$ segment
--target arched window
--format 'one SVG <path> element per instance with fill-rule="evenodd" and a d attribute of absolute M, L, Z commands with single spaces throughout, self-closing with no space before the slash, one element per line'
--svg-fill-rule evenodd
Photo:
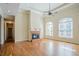
<path fill-rule="evenodd" d="M 66 17 L 68 18 L 62 18 L 64 19 L 60 20 L 59 25 L 59 35 L 60 37 L 71 38 L 73 37 L 73 22 L 71 17 Z"/>
<path fill-rule="evenodd" d="M 53 36 L 53 23 L 51 22 L 47 22 L 46 25 L 46 35 L 51 36 Z"/>

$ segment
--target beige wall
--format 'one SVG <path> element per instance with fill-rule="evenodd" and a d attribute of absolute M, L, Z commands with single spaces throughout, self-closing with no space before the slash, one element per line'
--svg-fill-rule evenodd
<path fill-rule="evenodd" d="M 31 20 L 30 18 L 31 22 L 30 21 L 31 25 L 31 30 L 33 30 L 33 28 L 37 28 L 40 29 L 40 38 L 43 38 L 43 21 L 42 14 L 41 13 L 37 13 L 37 12 L 31 10 Z"/>
<path fill-rule="evenodd" d="M 29 27 L 29 16 L 30 18 L 29 13 L 30 12 L 23 10 L 21 11 L 16 15 L 15 20 L 15 42 L 20 41 L 28 40 L 28 37 L 29 33 L 28 35 Z"/>
<path fill-rule="evenodd" d="M 75 4 L 71 6 L 63 9 L 59 11 L 58 12 L 58 13 L 53 16 L 48 16 L 50 17 L 46 16 L 45 15 L 43 22 L 44 20 L 44 28 L 46 23 L 46 22 L 51 21 L 53 22 L 54 29 L 53 30 L 54 33 L 53 34 L 52 39 L 58 40 L 65 41 L 73 43 L 75 43 L 79 44 L 79 4 Z M 58 25 L 60 19 L 61 20 L 63 18 L 65 18 L 66 17 L 72 17 L 73 19 L 73 38 L 72 39 L 64 38 L 60 38 L 58 35 L 59 33 L 58 30 L 59 32 L 58 27 L 59 23 Z M 45 28 L 44 30 L 44 35 L 45 33 Z M 48 37 L 50 36 L 46 36 L 44 37 Z"/>
<path fill-rule="evenodd" d="M 33 29 L 31 28 L 40 28 L 40 36 L 42 39 L 43 35 L 43 28 L 42 15 L 39 14 L 33 11 L 27 11 L 23 10 L 21 11 L 16 15 L 15 20 L 15 42 L 19 41 L 30 40 L 29 37 L 30 39 L 29 33 L 30 35 L 30 31 Z"/>

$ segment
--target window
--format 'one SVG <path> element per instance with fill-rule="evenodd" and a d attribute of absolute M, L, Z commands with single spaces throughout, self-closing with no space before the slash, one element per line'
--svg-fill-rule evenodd
<path fill-rule="evenodd" d="M 65 18 L 59 22 L 59 36 L 62 37 L 68 38 L 72 38 L 73 34 L 72 36 L 73 32 L 72 34 L 73 30 L 73 25 L 72 18 L 70 17 L 66 18 Z"/>
<path fill-rule="evenodd" d="M 53 34 L 53 26 L 52 22 L 47 22 L 46 25 L 46 35 L 52 36 Z"/>

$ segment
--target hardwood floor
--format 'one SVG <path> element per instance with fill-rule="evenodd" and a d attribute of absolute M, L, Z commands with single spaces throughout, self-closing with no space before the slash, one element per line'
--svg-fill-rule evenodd
<path fill-rule="evenodd" d="M 23 41 L 25 42 L 11 43 L 13 42 L 6 43 L 2 46 L 0 52 L 1 52 L 0 55 L 3 56 L 78 56 L 79 54 L 79 45 L 72 44 L 63 42 L 56 41 L 45 39 L 36 39 L 31 42 L 27 42 Z"/>

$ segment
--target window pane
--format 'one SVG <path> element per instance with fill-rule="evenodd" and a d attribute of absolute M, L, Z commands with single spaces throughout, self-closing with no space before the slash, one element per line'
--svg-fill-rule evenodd
<path fill-rule="evenodd" d="M 72 38 L 72 34 L 73 30 L 72 28 L 73 28 L 72 24 L 73 26 L 72 22 L 72 18 L 65 18 L 59 22 L 59 36 L 61 37 Z"/>
<path fill-rule="evenodd" d="M 53 34 L 53 26 L 52 22 L 48 22 L 46 25 L 46 35 L 52 36 Z"/>

